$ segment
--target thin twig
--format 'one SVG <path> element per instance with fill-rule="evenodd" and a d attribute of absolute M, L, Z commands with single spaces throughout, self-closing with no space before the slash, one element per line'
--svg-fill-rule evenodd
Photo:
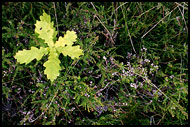
<path fill-rule="evenodd" d="M 128 35 L 132 46 L 133 50 L 135 53 L 136 54 L 137 54 L 135 50 L 131 36 L 128 28 L 127 22 L 125 21 L 125 22 L 127 29 Z M 125 16 L 125 15 L 123 11 L 123 10 L 122 6 L 121 9 L 125 20 Z"/>
<path fill-rule="evenodd" d="M 144 38 L 151 30 L 152 32 L 152 28 L 153 29 L 162 21 L 175 10 L 179 5 L 177 5 L 174 9 L 163 18 L 157 23 L 147 32 L 140 38 Z"/>
<path fill-rule="evenodd" d="M 154 116 L 151 116 L 150 119 L 150 125 L 155 125 Z"/>
<path fill-rule="evenodd" d="M 181 14 L 184 21 L 187 32 L 188 34 L 188 29 L 184 16 L 184 12 L 183 14 L 179 6 L 178 7 L 178 8 Z M 177 3 L 177 2 L 176 1 L 176 3 Z"/>
<path fill-rule="evenodd" d="M 74 104 L 82 115 L 84 117 L 85 117 L 81 111 L 75 103 Z"/>
<path fill-rule="evenodd" d="M 136 54 L 137 54 L 134 47 L 133 42 L 131 38 L 131 36 L 129 30 L 130 29 L 127 29 L 128 31 L 128 33 L 132 47 L 135 53 Z M 127 23 L 126 22 L 126 24 L 127 24 Z M 128 25 L 127 27 L 128 28 Z"/>
<path fill-rule="evenodd" d="M 165 115 L 164 113 L 162 117 L 157 124 L 158 125 L 159 125 L 161 121 L 162 121 L 165 116 Z"/>
<path fill-rule="evenodd" d="M 115 44 L 114 40 L 113 42 L 112 34 L 110 32 L 105 26 L 96 14 L 95 16 L 103 26 L 105 28 L 109 35 L 113 44 Z M 95 7 L 93 3 L 91 2 L 90 2 L 93 7 L 95 10 L 98 15 L 98 12 Z"/>
<path fill-rule="evenodd" d="M 129 2 L 126 2 L 120 5 L 120 6 L 115 9 L 115 12 L 122 6 L 126 4 L 127 3 Z"/>
<path fill-rule="evenodd" d="M 135 17 L 141 17 L 143 15 L 156 7 L 158 6 L 155 6 L 150 9 L 144 12 L 138 16 Z"/>
<path fill-rule="evenodd" d="M 109 84 L 108 82 L 105 87 L 96 92 L 96 94 L 102 91 L 107 88 L 107 87 Z"/>
<path fill-rule="evenodd" d="M 182 7 L 186 10 L 188 10 L 188 8 L 183 6 L 184 5 L 178 4 L 180 3 L 175 2 L 176 4 Z"/>
<path fill-rule="evenodd" d="M 182 73 L 182 61 L 183 63 L 181 52 L 180 55 L 181 59 L 180 70 L 180 74 L 183 74 Z M 181 75 L 180 76 L 180 81 L 181 79 Z"/>
<path fill-rule="evenodd" d="M 50 103 L 47 107 L 44 112 L 42 112 L 36 119 L 29 121 L 32 122 L 33 122 L 40 118 L 43 114 L 44 115 L 47 110 L 48 110 L 52 103 L 58 92 L 59 88 L 58 88 L 55 94 Z"/>
<path fill-rule="evenodd" d="M 55 11 L 56 22 L 58 34 L 59 37 L 59 33 L 58 24 L 56 11 L 55 2 L 53 2 L 54 11 Z"/>
<path fill-rule="evenodd" d="M 184 1 L 183 3 L 187 6 L 187 11 L 188 9 L 188 3 L 187 5 Z"/>

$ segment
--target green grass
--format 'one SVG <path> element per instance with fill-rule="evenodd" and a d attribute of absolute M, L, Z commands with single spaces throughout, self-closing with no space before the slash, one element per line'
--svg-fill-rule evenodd
<path fill-rule="evenodd" d="M 187 49 L 188 39 L 188 5 L 184 2 L 164 2 L 160 3 L 154 2 L 107 2 L 103 3 L 99 2 L 32 2 L 4 2 L 2 5 L 2 125 L 35 125 L 39 124 L 48 125 L 55 125 L 59 124 L 64 125 L 148 125 L 152 124 L 161 125 L 184 125 L 188 124 L 188 71 L 187 67 L 188 63 L 188 53 Z M 69 57 L 59 56 L 63 70 L 52 85 L 44 73 L 43 63 L 47 60 L 47 56 L 40 61 L 32 61 L 29 65 L 19 64 L 13 56 L 20 50 L 28 49 L 32 46 L 38 47 L 43 45 L 43 40 L 40 40 L 34 33 L 35 26 L 34 25 L 44 11 L 50 15 L 58 32 L 58 36 L 63 36 L 67 30 L 74 30 L 77 34 L 78 38 L 76 44 L 80 45 L 84 51 L 84 55 L 77 59 L 73 60 Z"/>

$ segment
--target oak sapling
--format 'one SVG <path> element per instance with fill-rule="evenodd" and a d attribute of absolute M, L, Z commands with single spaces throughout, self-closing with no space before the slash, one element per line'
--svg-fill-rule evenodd
<path fill-rule="evenodd" d="M 38 61 L 45 55 L 49 54 L 48 59 L 43 65 L 45 67 L 44 74 L 46 74 L 48 79 L 50 79 L 52 83 L 59 75 L 59 71 L 61 70 L 59 56 L 60 52 L 61 53 L 65 56 L 69 55 L 72 59 L 79 58 L 79 56 L 84 55 L 83 50 L 79 48 L 81 47 L 79 45 L 75 46 L 71 46 L 73 45 L 73 42 L 75 42 L 77 37 L 76 32 L 72 31 L 67 31 L 63 38 L 61 35 L 58 39 L 59 40 L 55 42 L 52 40 L 56 39 L 57 32 L 55 28 L 54 29 L 54 24 L 55 23 L 51 22 L 51 17 L 44 12 L 43 11 L 43 16 L 40 16 L 40 21 L 37 20 L 35 26 L 35 33 L 37 33 L 39 38 L 43 39 L 45 44 L 46 42 L 48 46 L 49 47 L 44 48 L 44 47 L 37 48 L 32 46 L 30 50 L 23 49 L 25 50 L 19 51 L 18 51 L 14 57 L 15 57 L 20 64 L 26 63 L 25 64 L 31 63 L 30 62 L 35 59 Z"/>

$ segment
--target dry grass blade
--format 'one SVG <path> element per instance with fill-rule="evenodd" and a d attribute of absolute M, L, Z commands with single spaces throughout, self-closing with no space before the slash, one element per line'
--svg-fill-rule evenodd
<path fill-rule="evenodd" d="M 128 28 L 127 22 L 125 20 L 125 23 L 127 30 L 130 41 L 134 52 L 137 54 L 135 50 L 131 36 L 131 35 Z M 126 19 L 122 6 L 121 5 L 122 14 L 123 12 L 124 19 Z"/>
<path fill-rule="evenodd" d="M 182 16 L 183 20 L 184 21 L 187 32 L 188 34 L 188 29 L 184 16 L 184 12 L 183 14 L 179 6 L 178 7 L 178 8 Z M 179 5 L 177 2 L 175 3 Z M 184 8 L 183 7 L 183 9 L 184 9 Z"/>
<path fill-rule="evenodd" d="M 142 39 L 151 31 L 162 21 L 174 11 L 179 5 L 177 6 L 169 13 L 157 23 L 149 30 L 141 37 Z"/>
<path fill-rule="evenodd" d="M 115 43 L 113 40 L 112 34 L 110 32 L 102 22 L 96 14 L 95 16 L 103 26 L 108 33 L 111 39 L 112 44 L 116 44 Z M 95 10 L 98 15 L 98 12 L 95 7 L 93 3 L 91 1 L 91 4 Z"/>

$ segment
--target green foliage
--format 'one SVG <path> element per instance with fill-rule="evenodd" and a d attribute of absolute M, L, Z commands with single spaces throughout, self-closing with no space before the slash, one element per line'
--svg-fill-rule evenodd
<path fill-rule="evenodd" d="M 48 53 L 48 50 L 46 48 L 40 47 L 40 49 L 39 49 L 35 47 L 31 47 L 31 50 L 26 50 L 20 51 L 15 55 L 15 59 L 17 59 L 17 61 L 21 64 L 25 63 L 26 64 L 30 63 L 31 61 L 35 59 L 39 60 L 41 59 L 43 55 Z"/>
<path fill-rule="evenodd" d="M 188 26 L 188 8 L 187 3 L 183 2 L 167 3 L 145 2 L 111 2 L 107 3 L 95 2 L 40 2 L 36 3 L 30 2 L 5 2 L 2 6 L 2 117 L 3 125 L 111 125 L 188 125 L 188 50 L 187 46 L 188 38 L 187 30 Z M 17 53 L 17 61 L 12 57 Z M 46 78 L 51 79 L 57 79 L 51 82 Z M 25 65 L 17 64 L 19 63 L 25 63 Z"/>
<path fill-rule="evenodd" d="M 38 37 L 42 39 L 48 44 L 49 48 L 46 48 L 40 47 L 40 49 L 39 49 L 35 47 L 31 47 L 31 50 L 26 50 L 20 51 L 15 55 L 15 59 L 22 64 L 24 63 L 27 64 L 36 58 L 39 61 L 42 57 L 44 55 L 49 53 L 48 61 L 44 63 L 44 67 L 46 67 L 44 74 L 46 74 L 48 79 L 52 80 L 50 81 L 53 82 L 59 75 L 59 71 L 61 70 L 60 63 L 59 58 L 58 60 L 59 53 L 61 53 L 66 56 L 68 55 L 69 56 L 73 59 L 75 58 L 79 58 L 80 55 L 83 55 L 83 53 L 79 46 L 72 46 L 74 40 L 75 42 L 77 37 L 74 31 L 67 31 L 66 35 L 63 37 L 65 38 L 59 37 L 59 40 L 54 44 L 53 40 L 54 40 L 57 34 L 57 32 L 53 26 L 54 25 L 52 21 L 51 23 L 51 17 L 44 12 L 42 17 L 41 15 L 40 18 L 41 21 L 37 21 L 35 25 L 36 26 L 35 31 L 38 35 L 39 33 Z"/>
<path fill-rule="evenodd" d="M 56 38 L 57 32 L 54 27 L 54 23 L 50 21 L 52 20 L 51 19 L 50 15 L 47 15 L 44 11 L 43 16 L 40 16 L 40 21 L 37 20 L 35 26 L 35 32 L 40 35 L 38 37 L 46 41 L 43 43 L 47 43 L 49 47 L 53 47 L 54 43 L 53 40 Z"/>

